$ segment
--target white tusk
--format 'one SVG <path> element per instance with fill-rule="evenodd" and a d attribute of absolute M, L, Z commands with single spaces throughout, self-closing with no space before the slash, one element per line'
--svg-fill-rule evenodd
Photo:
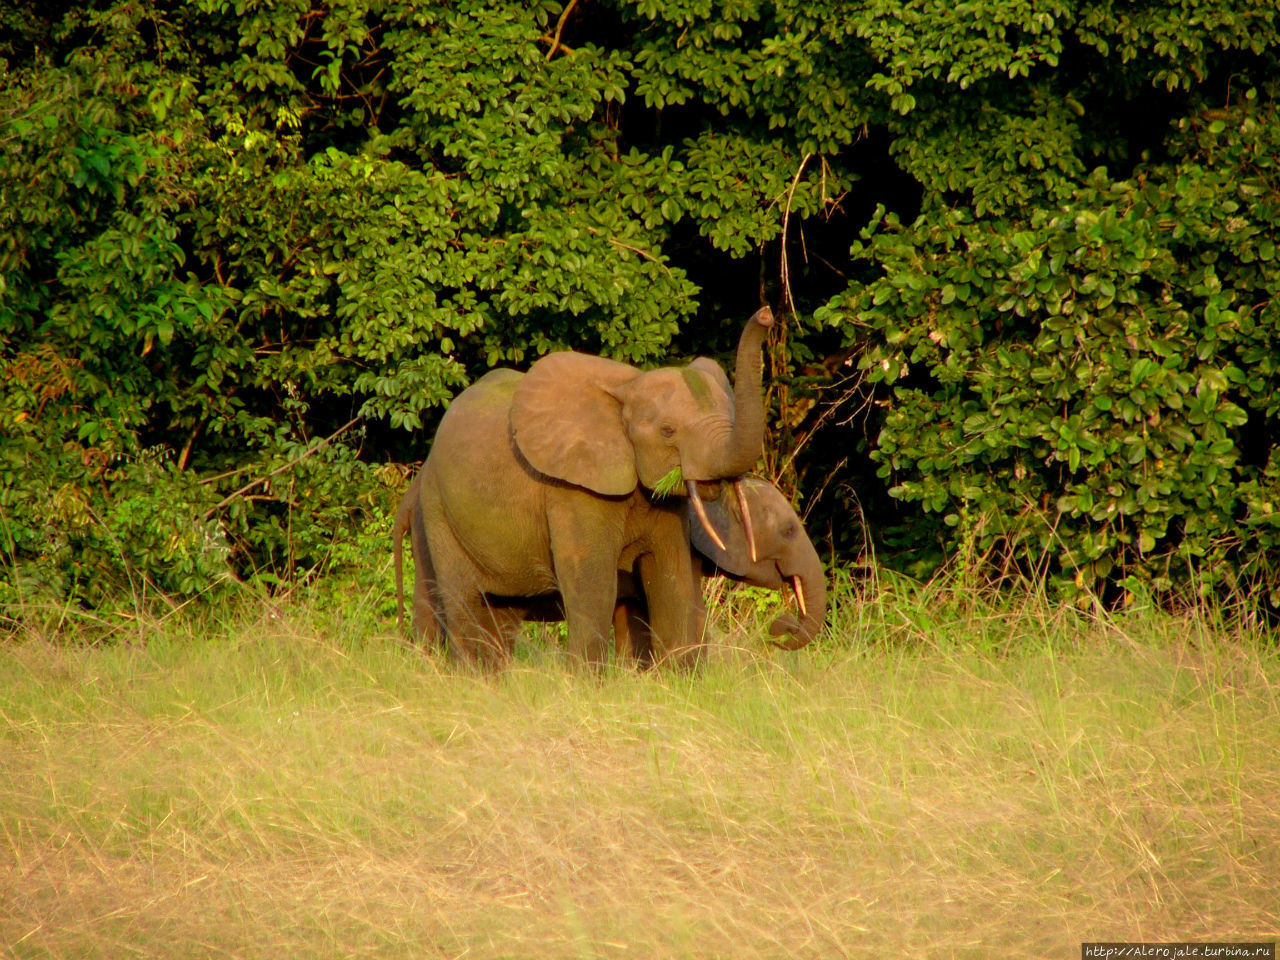
<path fill-rule="evenodd" d="M 799 576 L 792 576 L 792 583 L 795 592 L 798 604 L 802 617 L 807 618 L 808 614 L 801 581 Z"/>
<path fill-rule="evenodd" d="M 725 551 L 726 547 L 723 541 L 711 525 L 703 504 L 697 492 L 695 481 L 687 481 L 687 488 L 696 514 L 703 529 L 720 550 Z"/>
<path fill-rule="evenodd" d="M 746 497 L 740 480 L 735 480 L 733 484 L 742 515 L 744 527 L 750 550 L 751 559 L 753 563 L 757 562 L 757 550 L 752 521 Z"/>

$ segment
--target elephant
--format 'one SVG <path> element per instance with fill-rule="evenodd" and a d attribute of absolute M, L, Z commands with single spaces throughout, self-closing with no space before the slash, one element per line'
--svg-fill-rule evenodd
<path fill-rule="evenodd" d="M 706 504 L 712 528 L 719 534 L 719 541 L 713 540 L 699 524 L 689 523 L 694 569 L 704 577 L 719 574 L 741 583 L 782 591 L 785 583 L 793 589 L 801 617 L 783 614 L 770 624 L 770 635 L 781 639 L 770 641 L 783 649 L 796 650 L 812 642 L 823 625 L 826 611 L 826 586 L 823 565 L 794 508 L 777 487 L 764 480 L 754 478 L 742 480 L 743 499 L 723 496 Z M 619 660 L 629 654 L 642 663 L 652 662 L 653 654 L 647 623 L 648 614 L 645 596 L 631 576 L 620 572 L 619 599 L 614 615 L 615 646 Z"/>
<path fill-rule="evenodd" d="M 706 513 L 720 540 L 714 542 L 691 515 L 686 526 L 693 533 L 680 544 L 691 552 L 692 574 L 699 579 L 719 573 L 739 582 L 781 591 L 785 582 L 792 586 L 800 612 L 799 620 L 787 613 L 775 619 L 770 627 L 771 636 L 791 638 L 771 642 L 791 651 L 811 643 L 825 621 L 826 587 L 822 563 L 800 519 L 784 495 L 770 482 L 754 478 L 741 481 L 746 503 L 723 496 L 706 503 Z M 653 662 L 652 639 L 648 625 L 649 613 L 645 596 L 632 573 L 619 570 L 617 596 L 613 621 L 617 660 L 632 657 L 644 666 Z M 400 502 L 393 531 L 393 553 L 399 611 L 398 622 L 403 628 L 402 542 L 404 534 L 414 534 L 415 563 L 430 568 L 429 556 L 420 545 L 414 525 L 418 481 L 416 477 Z M 558 596 L 531 599 L 521 607 L 524 619 L 543 621 L 564 620 L 563 606 Z M 415 576 L 414 618 L 416 623 L 430 615 L 431 603 L 425 577 Z M 754 529 L 749 537 L 748 522 Z"/>
<path fill-rule="evenodd" d="M 763 448 L 762 346 L 773 316 L 766 306 L 747 320 L 738 343 L 734 387 L 716 362 L 702 357 L 683 367 L 644 371 L 615 361 L 574 352 L 548 353 L 523 374 L 503 367 L 489 372 L 453 399 L 439 425 L 427 459 L 411 486 L 414 503 L 397 511 L 396 536 L 411 533 L 419 571 L 415 580 L 414 631 L 428 639 L 444 637 L 457 658 L 470 663 L 497 664 L 509 657 L 518 626 L 538 598 L 559 593 L 563 600 L 571 657 L 575 662 L 602 665 L 617 594 L 617 570 L 635 574 L 648 600 L 654 644 L 660 655 L 696 646 L 702 600 L 692 568 L 680 486 L 715 541 L 699 490 L 716 497 L 720 480 L 740 478 L 753 467 Z"/>

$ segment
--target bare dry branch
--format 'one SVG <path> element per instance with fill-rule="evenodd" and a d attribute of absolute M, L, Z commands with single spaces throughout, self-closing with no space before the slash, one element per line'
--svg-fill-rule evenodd
<path fill-rule="evenodd" d="M 299 456 L 266 474 L 251 481 L 230 494 L 203 515 L 202 520 L 207 521 L 227 505 L 256 487 L 307 459 L 342 435 L 362 419 L 358 416 L 349 421 L 333 433 L 312 445 Z"/>

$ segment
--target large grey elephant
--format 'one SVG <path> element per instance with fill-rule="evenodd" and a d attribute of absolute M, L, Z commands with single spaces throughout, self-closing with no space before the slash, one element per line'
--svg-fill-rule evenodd
<path fill-rule="evenodd" d="M 715 362 L 701 357 L 685 367 L 645 371 L 603 358 L 568 352 L 544 356 L 525 374 L 503 369 L 491 371 L 453 400 L 439 427 L 429 455 L 414 485 L 415 508 L 398 511 L 397 531 L 411 531 L 419 573 L 415 580 L 415 632 L 429 638 L 445 634 L 455 655 L 466 661 L 498 662 L 508 657 L 519 625 L 538 597 L 561 594 L 573 659 L 600 664 L 617 599 L 617 570 L 633 571 L 648 601 L 655 652 L 694 647 L 701 622 L 701 592 L 696 587 L 681 496 L 656 496 L 654 488 L 671 485 L 675 493 L 686 492 L 702 513 L 699 486 L 717 495 L 720 480 L 748 473 L 763 448 L 762 344 L 773 317 L 764 307 L 747 322 L 739 342 L 734 388 Z"/>
<path fill-rule="evenodd" d="M 678 546 L 691 552 L 691 572 L 695 579 L 720 574 L 742 583 L 782 591 L 785 584 L 792 586 L 801 617 L 785 614 L 772 621 L 770 634 L 789 639 L 773 641 L 779 646 L 793 651 L 810 643 L 824 624 L 826 608 L 826 585 L 822 563 L 800 519 L 785 496 L 773 484 L 758 479 L 741 480 L 742 498 L 725 494 L 706 503 L 705 512 L 720 541 L 716 542 L 703 530 L 691 506 L 687 507 L 687 524 Z M 648 601 L 632 572 L 619 570 L 614 622 L 615 650 L 619 660 L 632 657 L 645 665 L 654 659 Z M 416 477 L 400 503 L 393 532 L 393 546 L 399 615 L 398 622 L 403 626 L 402 536 L 414 532 L 418 498 Z M 413 548 L 417 570 L 414 593 L 414 620 L 417 625 L 432 614 L 429 586 L 421 570 L 431 568 L 430 559 L 415 532 Z M 563 620 L 563 608 L 558 595 L 519 602 L 523 617 L 532 620 Z"/>

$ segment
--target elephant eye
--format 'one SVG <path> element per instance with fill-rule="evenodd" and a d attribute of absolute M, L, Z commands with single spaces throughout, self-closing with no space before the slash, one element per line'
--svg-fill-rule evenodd
<path fill-rule="evenodd" d="M 670 424 L 662 424 L 660 428 L 660 433 L 663 438 L 668 440 L 674 437 L 676 431 L 674 426 Z"/>
<path fill-rule="evenodd" d="M 787 539 L 794 539 L 798 531 L 797 527 L 793 524 L 789 524 L 782 530 L 782 535 Z"/>

